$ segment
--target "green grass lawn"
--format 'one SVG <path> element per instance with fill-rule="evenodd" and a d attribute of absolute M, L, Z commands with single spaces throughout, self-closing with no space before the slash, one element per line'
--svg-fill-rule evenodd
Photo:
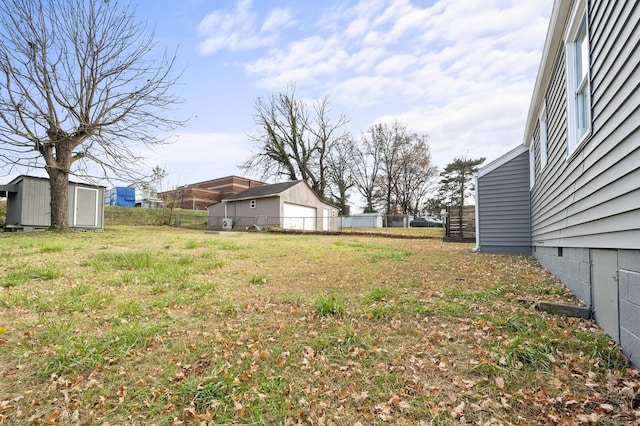
<path fill-rule="evenodd" d="M 445 243 L 437 239 L 407 239 L 346 235 L 330 236 L 263 233 L 216 234 L 166 227 L 117 227 L 96 233 L 0 233 L 0 423 L 15 424 L 319 424 L 617 424 L 635 424 L 640 418 L 640 383 L 637 370 L 628 367 L 617 346 L 590 321 L 555 316 L 534 310 L 529 300 L 571 303 L 572 298 L 530 258 L 471 253 L 472 245 Z"/>

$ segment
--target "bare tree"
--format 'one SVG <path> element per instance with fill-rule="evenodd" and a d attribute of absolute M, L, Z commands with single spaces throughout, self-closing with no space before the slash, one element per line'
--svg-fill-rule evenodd
<path fill-rule="evenodd" d="M 354 146 L 353 176 L 356 188 L 365 201 L 364 213 L 372 213 L 376 212 L 375 199 L 380 178 L 379 174 L 381 159 L 381 152 L 379 144 L 375 143 L 375 139 L 371 136 L 372 128 L 370 128 L 362 135 L 361 144 Z"/>
<path fill-rule="evenodd" d="M 394 122 L 389 124 L 383 123 L 371 125 L 363 135 L 360 146 L 354 149 L 353 175 L 359 192 L 366 200 L 365 212 L 374 212 L 378 206 L 387 215 L 397 213 L 414 214 L 418 212 L 421 204 L 429 190 L 436 170 L 432 163 L 426 136 L 409 132 L 404 124 Z"/>
<path fill-rule="evenodd" d="M 393 187 L 394 197 L 398 206 L 403 214 L 419 214 L 423 206 L 426 201 L 426 197 L 434 186 L 434 179 L 437 173 L 437 169 L 431 162 L 431 157 L 429 148 L 427 142 L 428 137 L 424 135 L 412 134 L 409 138 L 409 143 L 403 146 L 400 153 L 398 164 L 398 173 Z"/>
<path fill-rule="evenodd" d="M 354 164 L 356 153 L 356 148 L 355 143 L 352 137 L 349 135 L 342 140 L 335 144 L 329 154 L 328 161 L 328 173 L 329 190 L 332 197 L 338 204 L 343 215 L 348 215 L 350 211 L 348 203 L 348 192 L 355 185 L 354 168 Z"/>
<path fill-rule="evenodd" d="M 374 143 L 378 145 L 381 154 L 380 158 L 381 162 L 380 170 L 382 175 L 379 181 L 380 195 L 384 197 L 382 201 L 385 209 L 385 214 L 389 215 L 397 212 L 397 204 L 393 196 L 395 187 L 401 170 L 401 161 L 403 153 L 406 152 L 410 143 L 410 136 L 405 125 L 396 121 L 390 124 L 375 124 L 370 129 L 370 133 L 374 139 Z"/>
<path fill-rule="evenodd" d="M 158 56 L 153 33 L 148 31 L 146 25 L 136 21 L 128 4 L 122 5 L 116 0 L 0 0 L 0 153 L 0 162 L 10 169 L 44 168 L 50 177 L 51 193 L 51 227 L 62 230 L 69 228 L 68 205 L 68 181 L 70 175 L 99 178 L 113 175 L 120 178 L 139 177 L 140 163 L 138 148 L 153 146 L 165 142 L 164 134 L 183 123 L 165 116 L 177 99 L 170 91 L 177 78 L 173 73 L 175 54 Z"/>
<path fill-rule="evenodd" d="M 340 115 L 335 123 L 330 119 L 329 103 L 326 97 L 314 103 L 311 109 L 303 100 L 296 98 L 294 85 L 290 83 L 285 94 L 270 95 L 267 99 L 257 98 L 254 106 L 255 110 L 254 121 L 258 130 L 250 137 L 257 145 L 258 151 L 247 160 L 241 167 L 246 170 L 261 170 L 263 179 L 282 175 L 291 180 L 301 179 L 307 182 L 320 197 L 325 197 L 327 186 L 327 158 L 334 144 L 346 135 L 342 130 L 348 121 L 346 116 Z"/>

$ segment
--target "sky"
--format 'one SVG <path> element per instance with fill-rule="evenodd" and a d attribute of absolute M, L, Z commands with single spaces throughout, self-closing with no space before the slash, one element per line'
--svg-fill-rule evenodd
<path fill-rule="evenodd" d="M 553 0 L 317 0 L 138 0 L 136 16 L 154 29 L 159 46 L 177 54 L 176 69 L 182 73 L 176 92 L 183 100 L 173 113 L 189 121 L 174 134 L 176 142 L 156 152 L 147 152 L 148 167 L 159 165 L 168 171 L 162 189 L 230 175 L 260 178 L 259 173 L 243 171 L 238 166 L 256 150 L 248 135 L 256 131 L 253 117 L 255 99 L 286 91 L 288 83 L 295 84 L 297 97 L 311 101 L 327 97 L 333 119 L 344 113 L 349 120 L 347 128 L 356 139 L 373 123 L 400 121 L 412 132 L 428 135 L 433 163 L 441 169 L 456 157 L 486 157 L 488 163 L 522 143 L 525 121 L 540 61 Z"/>

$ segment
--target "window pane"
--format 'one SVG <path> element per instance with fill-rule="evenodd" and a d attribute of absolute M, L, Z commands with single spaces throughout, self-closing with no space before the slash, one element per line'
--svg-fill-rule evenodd
<path fill-rule="evenodd" d="M 539 120 L 540 130 L 540 156 L 541 168 L 545 167 L 547 163 L 548 155 L 547 150 L 548 138 L 546 116 L 544 120 Z"/>
<path fill-rule="evenodd" d="M 588 38 L 586 32 L 586 22 L 584 19 L 580 27 L 576 41 L 576 50 L 577 56 L 576 60 L 577 72 L 577 80 L 580 81 L 584 79 L 587 75 L 589 67 L 589 61 Z"/>
<path fill-rule="evenodd" d="M 577 133 L 578 139 L 586 133 L 588 129 L 589 115 L 589 99 L 587 91 L 586 92 L 587 86 L 584 91 L 577 93 L 577 112 Z"/>

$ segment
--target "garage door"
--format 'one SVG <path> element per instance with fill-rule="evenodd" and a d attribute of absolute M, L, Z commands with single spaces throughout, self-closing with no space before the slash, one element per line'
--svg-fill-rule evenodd
<path fill-rule="evenodd" d="M 316 208 L 288 203 L 284 203 L 283 212 L 283 226 L 285 229 L 306 230 L 316 230 L 317 216 Z"/>

